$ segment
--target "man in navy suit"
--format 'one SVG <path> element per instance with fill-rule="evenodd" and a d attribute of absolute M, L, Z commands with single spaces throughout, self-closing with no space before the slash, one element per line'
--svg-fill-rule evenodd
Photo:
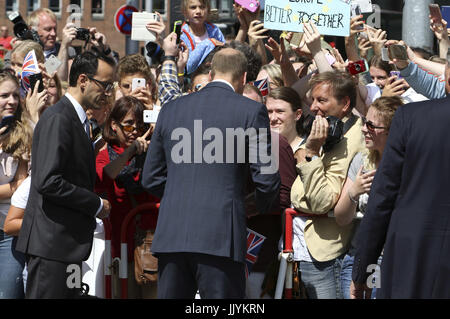
<path fill-rule="evenodd" d="M 367 271 L 369 265 L 375 264 L 384 246 L 380 285 L 377 289 L 377 298 L 450 298 L 450 166 L 449 120 L 450 116 L 450 96 L 442 99 L 409 104 L 399 107 L 393 119 L 383 157 L 372 184 L 367 211 L 360 225 L 357 250 L 353 270 L 351 293 L 352 298 L 370 298 L 370 287 L 366 287 L 366 279 L 372 273 Z M 450 66 L 447 62 L 446 75 L 446 91 L 450 94 Z"/>
<path fill-rule="evenodd" d="M 177 99 L 165 105 L 160 112 L 143 171 L 142 184 L 148 191 L 162 199 L 157 225 L 151 251 L 159 258 L 158 298 L 194 298 L 198 288 L 202 298 L 245 298 L 246 213 L 244 208 L 245 186 L 249 170 L 256 188 L 255 195 L 258 212 L 267 214 L 273 202 L 278 200 L 280 180 L 278 170 L 265 169 L 262 158 L 248 149 L 257 146 L 261 149 L 257 153 L 271 154 L 270 129 L 267 111 L 264 105 L 242 96 L 246 78 L 247 61 L 242 53 L 233 49 L 223 49 L 214 55 L 210 77 L 212 81 L 201 91 Z M 250 132 L 253 130 L 259 134 L 240 138 L 238 132 Z M 236 136 L 229 138 L 229 131 L 237 132 Z"/>

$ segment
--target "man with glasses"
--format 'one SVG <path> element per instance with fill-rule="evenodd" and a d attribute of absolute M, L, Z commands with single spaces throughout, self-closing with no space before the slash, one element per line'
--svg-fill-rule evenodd
<path fill-rule="evenodd" d="M 367 210 L 358 230 L 356 251 L 350 291 L 352 298 L 367 298 L 371 289 L 368 278 L 372 273 L 368 267 L 377 263 L 378 256 L 384 248 L 379 289 L 377 286 L 377 298 L 419 299 L 450 298 L 450 245 L 449 200 L 448 191 L 450 187 L 449 175 L 450 152 L 448 141 L 448 120 L 450 116 L 450 95 L 445 98 L 410 104 L 398 108 L 393 118 L 383 156 L 372 184 Z M 450 54 L 447 59 L 445 87 L 447 94 L 450 93 Z"/>
<path fill-rule="evenodd" d="M 363 137 L 361 133 L 361 120 L 352 115 L 352 110 L 356 103 L 356 86 L 351 76 L 343 72 L 334 71 L 321 73 L 313 77 L 310 83 L 313 103 L 310 108 L 315 115 L 311 131 L 305 142 L 295 154 L 297 161 L 297 171 L 299 175 L 296 179 L 291 189 L 291 201 L 295 209 L 303 215 L 294 219 L 294 251 L 309 298 L 328 299 L 342 298 L 340 287 L 340 273 L 343 257 L 347 250 L 351 239 L 353 224 L 341 227 L 336 222 L 335 218 L 329 217 L 340 196 L 350 163 L 356 153 L 363 150 L 364 146 Z M 327 147 L 327 139 L 329 132 L 329 119 L 330 115 L 343 121 L 343 138 L 331 147 Z"/>
<path fill-rule="evenodd" d="M 95 156 L 86 113 L 86 109 L 99 109 L 111 93 L 115 64 L 113 59 L 98 52 L 87 51 L 76 57 L 71 69 L 69 79 L 69 87 L 65 96 L 57 103 L 43 113 L 34 131 L 32 151 L 32 178 L 30 195 L 16 249 L 26 254 L 28 266 L 27 298 L 76 298 L 79 294 L 79 284 L 81 278 L 73 278 L 81 268 L 82 261 L 87 259 L 90 254 L 96 222 L 95 217 L 107 218 L 111 207 L 108 201 L 99 197 L 93 192 L 95 180 Z"/>

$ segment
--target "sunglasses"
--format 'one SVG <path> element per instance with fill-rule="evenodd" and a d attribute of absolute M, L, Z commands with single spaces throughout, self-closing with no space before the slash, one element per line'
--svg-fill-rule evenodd
<path fill-rule="evenodd" d="M 119 126 L 126 132 L 131 133 L 135 130 L 140 131 L 142 131 L 143 127 L 138 127 L 134 125 L 125 124 L 125 125 L 119 123 Z"/>
<path fill-rule="evenodd" d="M 363 127 L 365 125 L 367 127 L 368 131 L 373 132 L 371 133 L 375 132 L 375 129 L 387 129 L 386 127 L 376 126 L 370 121 L 366 121 L 368 120 L 364 117 L 361 117 L 363 123 Z"/>
<path fill-rule="evenodd" d="M 95 82 L 101 86 L 105 92 L 110 92 L 114 87 L 114 83 L 110 82 L 106 82 L 102 81 L 96 79 L 91 76 L 87 76 L 89 79 Z"/>

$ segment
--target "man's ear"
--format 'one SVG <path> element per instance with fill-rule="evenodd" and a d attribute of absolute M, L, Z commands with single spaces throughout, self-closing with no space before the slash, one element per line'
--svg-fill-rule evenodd
<path fill-rule="evenodd" d="M 242 78 L 243 83 L 242 81 L 243 87 L 246 85 L 247 81 L 247 72 L 244 72 L 243 79 Z"/>
<path fill-rule="evenodd" d="M 342 112 L 343 114 L 347 114 L 349 112 L 351 103 L 350 99 L 351 98 L 347 96 L 345 97 L 341 100 L 344 106 L 343 105 Z"/>
<path fill-rule="evenodd" d="M 213 81 L 213 77 L 212 72 L 211 70 L 208 75 L 208 81 L 211 82 Z"/>
<path fill-rule="evenodd" d="M 81 88 L 83 91 L 86 88 L 87 84 L 87 83 L 89 79 L 86 74 L 81 74 L 78 76 L 77 85 L 77 86 Z"/>

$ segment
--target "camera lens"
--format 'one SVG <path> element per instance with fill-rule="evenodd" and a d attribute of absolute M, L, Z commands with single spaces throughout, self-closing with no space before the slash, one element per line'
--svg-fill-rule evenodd
<path fill-rule="evenodd" d="M 361 72 L 361 65 L 357 64 L 355 66 L 355 70 L 359 72 L 360 70 Z"/>

